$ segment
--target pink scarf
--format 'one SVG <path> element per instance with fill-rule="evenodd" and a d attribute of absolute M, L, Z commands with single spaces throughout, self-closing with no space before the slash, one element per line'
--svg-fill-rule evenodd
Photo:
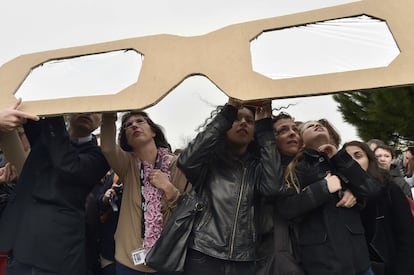
<path fill-rule="evenodd" d="M 144 247 L 146 252 L 150 252 L 149 251 L 160 236 L 161 232 L 163 228 L 163 215 L 161 211 L 161 198 L 164 192 L 156 187 L 150 183 L 149 178 L 150 172 L 154 169 L 153 165 L 148 163 L 149 162 L 143 161 L 144 173 L 144 197 L 146 204 L 146 210 L 144 213 L 144 222 L 145 226 L 144 239 Z M 169 169 L 170 161 L 168 150 L 164 148 L 159 148 L 156 162 L 161 164 L 160 170 L 168 175 L 169 180 L 171 180 L 171 177 Z M 138 167 L 141 167 L 141 162 L 142 161 L 138 160 Z"/>

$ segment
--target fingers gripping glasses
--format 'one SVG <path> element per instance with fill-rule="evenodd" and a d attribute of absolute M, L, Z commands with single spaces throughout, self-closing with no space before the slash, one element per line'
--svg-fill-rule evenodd
<path fill-rule="evenodd" d="M 398 85 L 410 85 L 414 83 L 414 39 L 407 27 L 414 25 L 414 17 L 410 14 L 414 7 L 414 1 L 404 0 L 362 0 L 348 4 L 306 12 L 232 25 L 201 36 L 185 37 L 169 35 L 153 35 L 85 46 L 29 54 L 18 57 L 0 67 L 0 109 L 10 106 L 16 101 L 14 94 L 31 70 L 51 60 L 63 60 L 71 58 L 120 50 L 133 50 L 143 55 L 142 66 L 136 82 L 111 95 L 90 96 L 43 100 L 24 102 L 21 110 L 41 115 L 81 112 L 119 111 L 146 108 L 158 102 L 185 79 L 193 75 L 202 75 L 207 77 L 221 90 L 229 96 L 243 100 L 252 100 L 264 98 L 278 98 L 329 93 Z M 285 79 L 272 79 L 256 72 L 252 68 L 250 42 L 263 32 L 340 18 L 365 15 L 378 18 L 386 22 L 401 52 L 388 66 L 384 67 Z"/>

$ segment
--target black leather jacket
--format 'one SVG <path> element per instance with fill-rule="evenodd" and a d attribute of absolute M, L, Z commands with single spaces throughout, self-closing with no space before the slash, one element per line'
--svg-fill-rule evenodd
<path fill-rule="evenodd" d="M 228 260 L 249 261 L 256 259 L 256 244 L 257 234 L 255 220 L 255 204 L 261 195 L 271 196 L 277 194 L 282 187 L 282 170 L 280 164 L 280 155 L 277 151 L 270 118 L 256 121 L 255 141 L 250 144 L 247 154 L 240 158 L 229 155 L 226 149 L 226 133 L 231 127 L 237 116 L 237 109 L 227 104 L 223 109 L 213 120 L 189 145 L 179 156 L 177 166 L 185 173 L 187 178 L 198 191 L 201 186 L 201 194 L 208 202 L 206 209 L 196 219 L 189 247 L 216 258 Z"/>

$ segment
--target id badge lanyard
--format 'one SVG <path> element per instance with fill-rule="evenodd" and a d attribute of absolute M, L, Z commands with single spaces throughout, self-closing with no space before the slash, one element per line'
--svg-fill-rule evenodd
<path fill-rule="evenodd" d="M 133 250 L 131 254 L 131 255 L 134 265 L 140 265 L 145 263 L 145 249 L 144 245 L 145 231 L 145 217 L 144 219 L 146 208 L 146 202 L 144 194 L 144 167 L 143 162 L 141 162 L 140 171 L 140 176 L 141 198 L 141 206 L 142 210 L 141 227 L 141 231 L 142 247 L 138 249 Z"/>
<path fill-rule="evenodd" d="M 140 172 L 140 176 L 141 198 L 141 206 L 142 210 L 141 227 L 141 236 L 140 236 L 143 241 L 142 247 L 139 249 L 133 251 L 132 254 L 132 258 L 134 262 L 135 265 L 144 264 L 145 262 L 145 250 L 144 243 L 146 226 L 145 225 L 145 213 L 147 209 L 147 203 L 144 194 L 144 189 L 145 171 L 143 162 L 141 160 Z M 154 169 L 159 169 L 160 166 L 161 168 L 161 160 L 159 159 L 157 154 L 157 160 Z"/>

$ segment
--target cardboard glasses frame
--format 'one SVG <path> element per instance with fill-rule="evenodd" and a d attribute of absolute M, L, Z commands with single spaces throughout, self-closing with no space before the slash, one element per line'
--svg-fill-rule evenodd
<path fill-rule="evenodd" d="M 411 13 L 414 8 L 414 0 L 363 0 L 358 2 L 293 14 L 232 25 L 200 36 L 185 37 L 163 34 L 134 38 L 83 46 L 47 51 L 19 56 L 0 67 L 0 108 L 11 106 L 16 100 L 14 94 L 34 67 L 52 60 L 59 60 L 121 50 L 132 49 L 145 56 L 137 82 L 114 94 L 33 101 L 23 103 L 21 110 L 40 115 L 51 115 L 82 112 L 119 111 L 148 108 L 158 102 L 189 76 L 202 75 L 206 77 L 228 96 L 244 100 L 272 99 L 333 93 L 382 87 L 405 85 L 412 85 L 414 81 L 414 39 L 408 26 L 414 26 L 414 18 Z M 250 50 L 250 42 L 264 32 L 330 20 L 356 16 L 367 15 L 386 22 L 400 50 L 400 54 L 386 67 L 274 80 L 253 71 Z"/>

